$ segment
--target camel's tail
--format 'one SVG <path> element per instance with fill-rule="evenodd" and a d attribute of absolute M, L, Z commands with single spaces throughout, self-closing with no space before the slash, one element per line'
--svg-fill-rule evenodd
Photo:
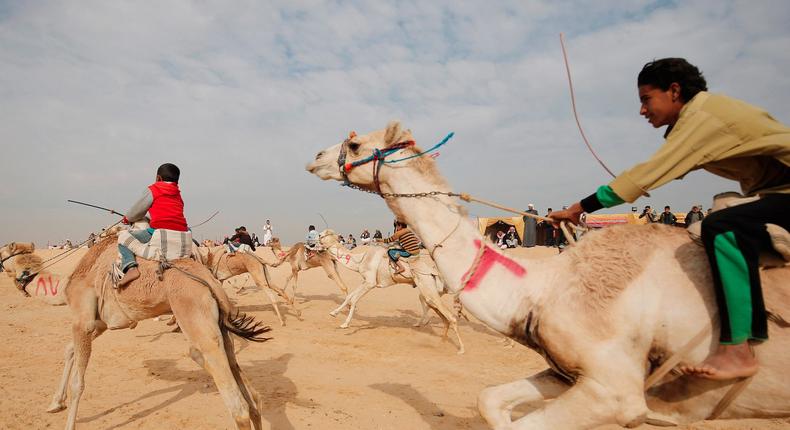
<path fill-rule="evenodd" d="M 225 316 L 224 312 L 220 309 L 220 323 L 229 331 L 242 338 L 256 342 L 262 342 L 272 339 L 267 337 L 261 337 L 261 335 L 272 330 L 269 326 L 265 326 L 260 321 L 256 321 L 254 317 L 238 311 L 235 312 L 234 316 Z"/>
<path fill-rule="evenodd" d="M 258 321 L 252 316 L 247 315 L 237 310 L 233 314 L 229 302 L 221 300 L 208 282 L 198 277 L 179 267 L 167 264 L 167 268 L 175 269 L 192 279 L 207 287 L 210 293 L 217 304 L 219 315 L 219 324 L 221 330 L 225 329 L 238 336 L 245 339 L 256 342 L 262 342 L 272 339 L 265 337 L 261 337 L 262 334 L 269 332 L 271 328 Z"/>

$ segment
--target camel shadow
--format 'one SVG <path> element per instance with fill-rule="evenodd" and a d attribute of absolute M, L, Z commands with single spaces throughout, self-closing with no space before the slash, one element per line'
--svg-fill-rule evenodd
<path fill-rule="evenodd" d="M 92 416 L 81 418 L 78 422 L 87 423 L 112 414 L 127 406 L 134 405 L 146 399 L 169 395 L 157 404 L 141 411 L 135 413 L 122 422 L 109 426 L 107 430 L 122 428 L 153 414 L 191 396 L 196 393 L 218 393 L 212 377 L 194 364 L 195 370 L 181 370 L 176 367 L 177 360 L 171 359 L 144 360 L 144 365 L 152 376 L 160 380 L 182 382 L 181 384 L 151 391 L 132 400 L 112 407 Z M 270 360 L 254 360 L 250 363 L 241 364 L 242 369 L 261 398 L 263 405 L 261 413 L 265 420 L 270 423 L 271 428 L 290 430 L 295 430 L 285 413 L 286 404 L 293 404 L 301 407 L 316 408 L 320 406 L 312 401 L 297 398 L 298 391 L 294 383 L 288 378 L 284 374 L 293 355 L 289 353 Z"/>
<path fill-rule="evenodd" d="M 343 293 L 337 293 L 335 294 L 328 294 L 322 295 L 318 294 L 304 295 L 300 294 L 295 296 L 299 301 L 300 304 L 306 305 L 313 301 L 327 301 L 335 303 L 336 305 L 340 305 L 344 300 L 345 298 L 339 295 Z"/>
<path fill-rule="evenodd" d="M 245 373 L 259 394 L 263 404 L 262 415 L 265 420 L 269 422 L 272 429 L 294 430 L 295 428 L 286 415 L 286 406 L 289 404 L 304 408 L 316 409 L 321 405 L 310 399 L 298 399 L 298 390 L 294 382 L 284 375 L 293 356 L 291 353 L 286 353 L 270 360 L 252 360 L 250 365 L 243 366 Z"/>
<path fill-rule="evenodd" d="M 196 393 L 212 393 L 217 391 L 209 374 L 201 369 L 188 371 L 176 368 L 176 360 L 171 359 L 144 360 L 144 365 L 148 370 L 150 374 L 164 380 L 173 381 L 189 381 L 178 385 L 152 391 L 130 401 L 112 407 L 104 411 L 89 417 L 83 417 L 77 421 L 81 423 L 86 423 L 111 414 L 118 410 L 146 399 L 171 394 L 173 394 L 156 405 L 135 413 L 123 422 L 110 426 L 108 430 L 124 427 L 140 419 L 148 416 L 177 402 L 187 398 Z"/>
<path fill-rule="evenodd" d="M 411 407 L 417 412 L 430 429 L 460 429 L 485 430 L 489 428 L 478 415 L 476 408 L 470 407 L 466 409 L 473 411 L 474 418 L 465 418 L 453 415 L 443 410 L 439 406 L 432 402 L 412 386 L 407 384 L 389 383 L 370 384 L 369 387 L 377 390 L 394 397 L 398 398 Z"/>

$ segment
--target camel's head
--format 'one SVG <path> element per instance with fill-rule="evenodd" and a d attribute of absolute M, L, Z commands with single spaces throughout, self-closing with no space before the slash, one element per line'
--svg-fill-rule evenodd
<path fill-rule="evenodd" d="M 32 253 L 35 249 L 34 243 L 12 242 L 7 244 L 0 248 L 0 259 L 6 259 L 14 255 L 26 253 Z"/>
<path fill-rule="evenodd" d="M 324 229 L 319 235 L 319 242 L 324 248 L 328 248 L 338 243 L 339 241 L 337 234 L 333 230 L 329 229 Z"/>
<path fill-rule="evenodd" d="M 273 237 L 269 242 L 267 246 L 271 247 L 274 250 L 280 250 L 282 247 L 280 240 L 278 237 Z"/>
<path fill-rule="evenodd" d="M 352 132 L 346 140 L 322 151 L 317 154 L 314 161 L 308 164 L 306 170 L 324 180 L 333 179 L 339 181 L 344 181 L 344 172 L 349 182 L 365 187 L 371 187 L 374 182 L 372 163 L 367 163 L 356 166 L 352 164 L 372 157 L 376 149 L 383 151 L 396 145 L 408 142 L 413 142 L 411 131 L 402 129 L 399 122 L 393 121 L 385 128 L 362 136 Z M 413 146 L 409 146 L 393 155 L 392 158 L 402 158 L 404 153 L 413 154 L 415 150 Z M 387 168 L 381 170 L 380 175 L 385 175 Z"/>

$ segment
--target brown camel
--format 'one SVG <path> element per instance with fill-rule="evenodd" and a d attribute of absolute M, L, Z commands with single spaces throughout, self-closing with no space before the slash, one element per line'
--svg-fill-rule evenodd
<path fill-rule="evenodd" d="M 283 288 L 286 289 L 291 279 L 294 280 L 293 290 L 295 295 L 298 279 L 298 272 L 322 266 L 328 277 L 336 283 L 345 296 L 348 294 L 348 289 L 337 271 L 337 263 L 327 252 L 319 252 L 313 253 L 308 259 L 305 254 L 305 246 L 303 242 L 296 242 L 286 253 L 282 249 L 279 240 L 275 238 L 270 244 L 272 250 L 278 258 L 278 265 L 286 261 L 291 265 L 291 274 L 289 275 Z"/>
<path fill-rule="evenodd" d="M 16 278 L 16 272 L 14 263 L 18 256 L 25 254 L 30 254 L 34 252 L 35 246 L 32 242 L 28 243 L 18 242 L 12 242 L 0 247 L 0 271 L 5 271 L 9 277 Z"/>
<path fill-rule="evenodd" d="M 238 429 L 262 428 L 259 397 L 242 372 L 237 362 L 230 333 L 255 341 L 266 341 L 261 335 L 269 331 L 269 327 L 263 327 L 251 317 L 235 312 L 221 287 L 213 279 L 208 269 L 193 259 L 181 259 L 170 262 L 172 268 L 165 270 L 161 281 L 157 278 L 158 261 L 138 260 L 141 277 L 122 289 L 113 289 L 108 269 L 117 257 L 116 236 L 110 236 L 93 246 L 79 263 L 71 276 L 66 296 L 73 313 L 72 333 L 73 341 L 66 347 L 64 369 L 59 387 L 55 393 L 47 412 L 57 412 L 65 409 L 67 385 L 71 379 L 71 398 L 66 429 L 74 429 L 80 397 L 84 389 L 85 374 L 92 348 L 92 341 L 108 329 L 134 328 L 137 322 L 171 312 L 179 320 L 179 324 L 190 343 L 190 357 L 211 375 Z"/>
<path fill-rule="evenodd" d="M 216 279 L 221 282 L 238 275 L 249 273 L 257 287 L 263 290 L 267 295 L 282 326 L 286 325 L 277 305 L 277 300 L 272 291 L 284 299 L 293 309 L 297 316 L 301 316 L 301 311 L 295 308 L 293 297 L 288 296 L 286 292 L 272 283 L 266 266 L 276 266 L 276 261 L 267 262 L 261 257 L 254 254 L 239 252 L 229 255 L 224 246 L 214 246 L 210 247 L 196 247 L 196 253 L 201 262 L 209 269 Z M 237 293 L 244 289 L 240 288 Z"/>

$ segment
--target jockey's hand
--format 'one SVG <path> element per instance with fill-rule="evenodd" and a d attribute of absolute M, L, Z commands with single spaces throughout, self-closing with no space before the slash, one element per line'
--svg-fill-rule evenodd
<path fill-rule="evenodd" d="M 121 223 L 126 224 L 124 225 L 129 225 L 130 223 L 126 216 L 124 216 L 121 221 Z"/>
<path fill-rule="evenodd" d="M 571 221 L 572 223 L 577 224 L 579 223 L 579 219 L 581 215 L 584 211 L 581 206 L 580 202 L 576 202 L 567 209 L 553 212 L 547 216 L 553 220 L 555 226 L 559 225 L 560 221 L 565 220 Z"/>

